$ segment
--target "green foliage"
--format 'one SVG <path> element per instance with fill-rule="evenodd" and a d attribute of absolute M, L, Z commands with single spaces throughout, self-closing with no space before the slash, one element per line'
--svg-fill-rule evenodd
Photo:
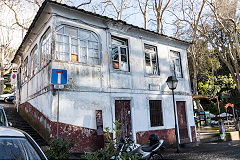
<path fill-rule="evenodd" d="M 69 159 L 70 155 L 69 151 L 74 145 L 74 140 L 70 140 L 70 141 L 60 138 L 58 139 L 52 140 L 50 143 L 50 149 L 46 151 L 46 155 L 48 158 L 49 159 L 58 159 L 60 160 L 65 159 Z"/>
<path fill-rule="evenodd" d="M 201 73 L 201 80 L 198 84 L 198 88 L 199 94 L 204 95 L 211 97 L 213 97 L 218 96 L 220 104 L 220 112 L 224 112 L 224 107 L 226 103 L 231 102 L 233 103 L 234 102 L 229 99 L 232 97 L 232 93 L 235 91 L 236 85 L 230 73 L 229 76 L 225 75 L 221 75 L 215 76 L 209 75 L 208 71 L 203 73 Z M 201 103 L 205 110 L 207 110 L 211 112 L 211 113 L 218 114 L 217 104 L 217 100 L 214 98 L 207 100 L 201 100 Z M 236 101 L 235 104 L 237 103 Z"/>
<path fill-rule="evenodd" d="M 228 75 L 220 75 L 216 77 L 216 76 L 213 77 L 207 73 L 202 73 L 202 78 L 200 82 L 198 83 L 198 87 L 199 93 L 203 95 L 214 96 L 222 94 L 229 94 L 230 91 L 234 89 L 235 89 L 236 85 L 233 80 L 231 75 L 227 76 Z"/>
<path fill-rule="evenodd" d="M 7 94 L 11 93 L 15 91 L 15 88 L 14 90 L 9 82 L 5 82 L 4 85 L 3 94 Z"/>
<path fill-rule="evenodd" d="M 119 142 L 120 136 L 122 131 L 120 130 L 119 129 L 120 124 L 117 120 L 114 124 L 115 125 L 115 129 L 114 130 L 116 134 L 116 138 L 113 139 L 109 127 L 105 128 L 106 132 L 104 135 L 106 140 L 105 139 L 105 143 L 106 143 L 104 148 L 92 153 L 85 153 L 83 156 L 84 159 L 89 160 L 101 160 L 112 159 L 119 160 L 117 159 L 128 160 L 137 160 L 141 158 L 138 155 L 132 154 L 128 151 L 127 152 L 127 148 L 131 145 L 134 145 L 133 142 L 129 143 L 128 142 L 124 142 L 124 144 Z M 121 155 L 120 152 L 122 145 L 126 146 L 122 149 Z"/>

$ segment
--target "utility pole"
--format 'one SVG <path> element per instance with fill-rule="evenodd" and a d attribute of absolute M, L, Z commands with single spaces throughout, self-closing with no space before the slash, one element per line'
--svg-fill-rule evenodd
<path fill-rule="evenodd" d="M 2 44 L 0 47 L 0 94 L 3 94 L 3 88 L 4 80 L 2 79 L 3 77 L 3 60 L 4 52 L 3 54 L 4 50 L 4 46 Z"/>

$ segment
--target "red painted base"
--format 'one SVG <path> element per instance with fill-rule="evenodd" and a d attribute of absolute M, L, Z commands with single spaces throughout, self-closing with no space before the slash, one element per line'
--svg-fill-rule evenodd
<path fill-rule="evenodd" d="M 136 136 L 137 142 L 138 143 L 142 145 L 147 143 L 148 141 L 149 135 L 153 134 L 157 134 L 159 137 L 159 138 L 164 140 L 164 143 L 171 144 L 175 143 L 176 142 L 175 129 L 166 129 L 162 130 L 157 130 L 147 131 L 141 132 L 137 132 Z"/>
<path fill-rule="evenodd" d="M 192 142 L 196 142 L 196 131 L 195 126 L 191 126 L 191 132 L 192 138 Z"/>
<path fill-rule="evenodd" d="M 75 144 L 71 151 L 74 152 L 96 151 L 99 147 L 99 143 L 98 145 L 99 138 L 103 139 L 103 137 L 98 137 L 97 134 L 96 130 L 87 128 L 64 123 L 59 123 L 59 137 L 62 138 L 70 140 L 73 139 L 75 140 Z M 34 121 L 34 123 L 31 123 L 34 128 L 46 139 L 52 139 L 56 138 L 57 127 L 57 123 L 50 120 L 43 114 L 37 109 L 30 104 L 31 103 L 26 102 L 20 106 L 21 110 L 21 111 L 25 112 L 26 115 L 31 115 L 29 116 L 33 118 L 27 119 L 30 121 Z M 136 136 L 137 142 L 137 143 L 141 144 L 145 144 L 148 142 L 148 138 L 150 134 L 156 134 L 160 137 L 159 138 L 164 140 L 165 142 L 163 143 L 172 144 L 176 142 L 175 132 L 175 128 L 171 129 L 157 130 L 149 131 L 137 132 Z M 191 129 L 192 139 L 194 143 L 196 141 L 195 126 L 191 126 Z M 49 134 L 45 134 L 42 130 L 46 130 Z M 46 135 L 50 136 L 46 138 Z M 37 123 L 39 124 L 41 125 L 37 125 Z M 43 127 L 44 129 L 40 128 Z"/>
<path fill-rule="evenodd" d="M 94 151 L 98 148 L 97 139 L 97 134 L 96 130 L 87 128 L 63 123 L 59 123 L 59 137 L 62 138 L 69 140 L 73 139 L 75 140 L 75 144 L 73 148 L 70 150 L 73 152 L 82 152 L 80 153 L 87 151 Z M 57 132 L 57 123 L 49 120 L 49 119 L 38 110 L 29 103 L 27 102 L 20 106 L 22 111 L 31 116 L 40 123 L 41 123 L 40 126 L 43 126 L 49 133 L 47 138 L 54 139 L 56 138 Z M 39 127 L 35 127 L 39 125 L 33 124 L 35 125 L 32 125 L 35 129 L 39 131 Z M 46 139 L 46 136 L 42 135 L 45 139 Z M 39 134 L 43 134 L 40 131 Z"/>
<path fill-rule="evenodd" d="M 137 140 L 137 143 L 142 144 L 146 144 L 148 141 L 149 135 L 153 134 L 157 134 L 159 137 L 159 138 L 164 140 L 164 143 L 169 144 L 177 143 L 176 142 L 175 130 L 174 128 L 172 129 L 156 130 L 149 131 L 137 132 L 136 136 Z M 192 138 L 192 142 L 196 142 L 195 126 L 191 126 L 191 132 Z M 190 139 L 188 138 L 185 140 L 181 140 L 181 143 L 189 143 L 190 141 Z"/>

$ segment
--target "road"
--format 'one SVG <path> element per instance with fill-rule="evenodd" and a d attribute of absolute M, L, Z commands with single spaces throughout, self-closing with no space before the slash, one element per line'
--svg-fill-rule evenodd
<path fill-rule="evenodd" d="M 240 141 L 231 141 L 227 142 L 220 142 L 210 143 L 206 143 L 198 144 L 200 145 L 195 147 L 191 147 L 181 148 L 181 153 L 175 153 L 176 149 L 167 149 L 162 153 L 164 157 L 164 159 L 175 159 L 194 160 L 240 160 Z"/>

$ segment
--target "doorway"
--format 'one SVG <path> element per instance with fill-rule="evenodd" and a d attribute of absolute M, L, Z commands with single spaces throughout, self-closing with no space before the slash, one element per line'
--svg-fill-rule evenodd
<path fill-rule="evenodd" d="M 180 139 L 180 143 L 185 143 L 190 142 L 190 141 L 188 133 L 187 122 L 186 111 L 185 102 L 183 101 L 178 101 L 176 102 L 177 106 L 177 110 L 178 122 L 179 129 Z"/>
<path fill-rule="evenodd" d="M 128 137 L 132 138 L 132 128 L 131 117 L 131 113 L 130 100 L 115 100 L 115 120 L 119 122 L 120 122 L 119 128 L 117 129 L 121 130 L 120 137 L 118 138 L 124 137 L 122 138 Z"/>

